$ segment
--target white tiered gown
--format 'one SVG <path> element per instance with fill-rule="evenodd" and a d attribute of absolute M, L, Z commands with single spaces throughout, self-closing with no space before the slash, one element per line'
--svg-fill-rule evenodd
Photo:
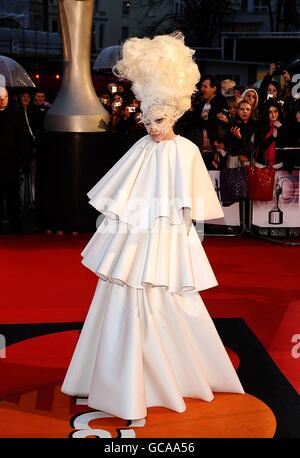
<path fill-rule="evenodd" d="M 157 143 L 147 135 L 138 141 L 89 192 L 90 203 L 104 215 L 104 219 L 82 253 L 83 263 L 100 277 L 88 314 L 62 387 L 64 393 L 75 396 L 87 397 L 89 406 L 125 419 L 138 419 L 147 416 L 147 407 L 162 406 L 182 413 L 186 408 L 183 396 L 212 401 L 214 392 L 245 393 L 212 321 L 198 292 L 218 285 L 193 224 L 188 236 L 182 217 L 182 207 L 191 207 L 193 220 L 204 220 L 222 217 L 223 213 L 199 150 L 193 143 L 181 136 Z"/>

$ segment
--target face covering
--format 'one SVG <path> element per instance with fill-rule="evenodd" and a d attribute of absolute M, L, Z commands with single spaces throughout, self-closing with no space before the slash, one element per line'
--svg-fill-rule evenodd
<path fill-rule="evenodd" d="M 172 128 L 174 124 L 175 111 L 176 111 L 173 107 L 169 107 L 157 106 L 155 105 L 150 107 L 145 111 L 143 115 L 142 120 L 149 135 L 155 139 L 162 140 Z"/>

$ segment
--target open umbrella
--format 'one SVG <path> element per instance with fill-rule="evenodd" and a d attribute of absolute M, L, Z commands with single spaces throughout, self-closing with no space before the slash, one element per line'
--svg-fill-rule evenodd
<path fill-rule="evenodd" d="M 254 89 L 259 90 L 262 82 L 262 80 L 259 80 L 255 82 L 252 86 Z"/>
<path fill-rule="evenodd" d="M 288 71 L 291 75 L 298 74 L 300 73 L 300 57 L 298 57 L 294 59 L 287 64 L 287 69 Z"/>
<path fill-rule="evenodd" d="M 98 55 L 95 61 L 93 68 L 95 70 L 107 70 L 112 68 L 122 56 L 122 46 L 120 45 L 113 45 L 115 46 L 110 46 L 102 49 L 100 53 Z"/>
<path fill-rule="evenodd" d="M 23 67 L 14 60 L 6 56 L 0 56 L 0 86 L 13 87 L 26 86 L 35 87 L 35 85 Z"/>

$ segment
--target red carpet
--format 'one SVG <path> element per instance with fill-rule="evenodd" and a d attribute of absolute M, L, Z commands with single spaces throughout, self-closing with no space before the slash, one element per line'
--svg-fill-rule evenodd
<path fill-rule="evenodd" d="M 219 287 L 203 292 L 202 296 L 212 317 L 242 317 L 295 388 L 300 392 L 300 349 L 296 346 L 300 338 L 300 248 L 283 246 L 247 238 L 219 237 L 205 238 L 204 245 L 219 282 Z M 12 237 L 4 236 L 0 239 L 0 244 L 2 292 L 0 302 L 2 324 L 72 322 L 83 321 L 91 300 L 97 280 L 95 276 L 81 265 L 80 253 L 91 235 L 83 235 L 78 237 L 33 235 Z M 71 353 L 69 347 L 66 352 Z"/>
<path fill-rule="evenodd" d="M 0 394 L 0 398 L 11 401 L 18 401 L 14 393 L 23 393 L 35 390 L 39 390 L 40 396 L 39 405 L 41 409 L 47 410 L 47 404 L 52 405 L 52 396 L 44 396 L 45 390 L 49 390 L 49 386 L 57 385 L 62 381 L 74 350 L 79 335 L 79 331 L 65 331 L 24 340 L 8 347 L 5 359 L 0 360 L 1 377 Z M 234 366 L 237 370 L 240 362 L 238 356 L 232 350 L 228 349 L 227 350 Z"/>

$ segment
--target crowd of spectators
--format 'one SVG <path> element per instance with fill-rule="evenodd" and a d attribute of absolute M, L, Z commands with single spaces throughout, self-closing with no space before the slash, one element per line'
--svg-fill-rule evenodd
<path fill-rule="evenodd" d="M 284 167 L 291 171 L 294 164 L 285 161 L 285 147 L 300 148 L 300 98 L 294 95 L 291 75 L 284 69 L 279 72 L 276 64 L 272 63 L 258 90 L 253 87 L 240 87 L 235 81 L 228 79 L 221 81 L 216 76 L 208 75 L 203 77 L 198 85 L 198 91 L 193 95 L 191 109 L 182 116 L 175 125 L 175 133 L 187 137 L 199 147 L 207 168 L 215 170 L 247 164 L 253 159 L 258 167 L 272 166 L 276 168 Z M 43 128 L 45 114 L 51 105 L 47 102 L 45 90 L 37 88 L 33 92 L 31 88 L 21 88 L 17 93 L 9 94 L 5 88 L 0 88 L 0 131 L 1 141 L 0 164 L 0 226 L 2 221 L 5 207 L 12 233 L 18 233 L 21 225 L 21 210 L 25 203 L 34 206 L 35 198 L 36 159 L 35 154 L 38 137 Z M 117 82 L 112 82 L 98 92 L 101 103 L 110 114 L 110 122 L 107 129 L 118 137 L 120 148 L 123 152 L 147 133 L 141 120 L 142 116 L 139 102 L 129 88 Z"/>
<path fill-rule="evenodd" d="M 249 163 L 251 159 L 255 160 L 256 165 L 263 167 L 269 165 L 279 169 L 284 165 L 289 169 L 293 169 L 293 164 L 285 161 L 283 148 L 290 147 L 300 147 L 300 99 L 292 95 L 293 84 L 291 76 L 287 70 L 282 70 L 279 76 L 277 65 L 272 63 L 258 90 L 253 87 L 240 87 L 234 80 L 226 79 L 221 81 L 215 76 L 209 75 L 202 77 L 198 87 L 198 91 L 193 96 L 191 109 L 178 121 L 175 127 L 175 132 L 188 138 L 198 146 L 209 169 L 220 169 L 226 167 L 233 167 Z M 130 91 L 126 91 L 123 86 L 116 83 L 110 83 L 99 95 L 101 102 L 110 114 L 110 130 L 119 135 L 122 145 L 129 146 L 146 133 L 141 120 L 140 103 Z"/>
<path fill-rule="evenodd" d="M 0 232 L 2 231 L 4 215 L 6 213 L 9 224 L 9 233 L 20 233 L 22 221 L 22 208 L 26 202 L 30 205 L 34 206 L 35 196 L 36 160 L 35 154 L 37 137 L 39 133 L 43 128 L 43 123 L 46 111 L 50 108 L 46 101 L 46 93 L 41 89 L 37 89 L 34 94 L 32 89 L 23 87 L 11 94 L 9 94 L 6 88 L 0 87 L 0 136 L 1 140 L 0 157 Z"/>
<path fill-rule="evenodd" d="M 291 75 L 287 71 L 283 71 L 284 87 L 275 78 L 276 68 L 275 64 L 271 64 L 268 72 L 265 76 L 258 91 L 252 87 L 246 88 L 238 86 L 231 80 L 224 80 L 220 83 L 214 76 L 205 76 L 202 80 L 191 109 L 178 122 L 176 128 L 177 132 L 187 137 L 199 146 L 208 168 L 217 169 L 228 167 L 233 167 L 249 163 L 251 159 L 255 160 L 256 165 L 262 167 L 270 165 L 276 168 L 282 168 L 285 157 L 283 148 L 290 147 L 300 147 L 300 100 L 292 95 L 293 87 Z M 290 163 L 284 163 L 290 169 L 294 166 Z"/>

